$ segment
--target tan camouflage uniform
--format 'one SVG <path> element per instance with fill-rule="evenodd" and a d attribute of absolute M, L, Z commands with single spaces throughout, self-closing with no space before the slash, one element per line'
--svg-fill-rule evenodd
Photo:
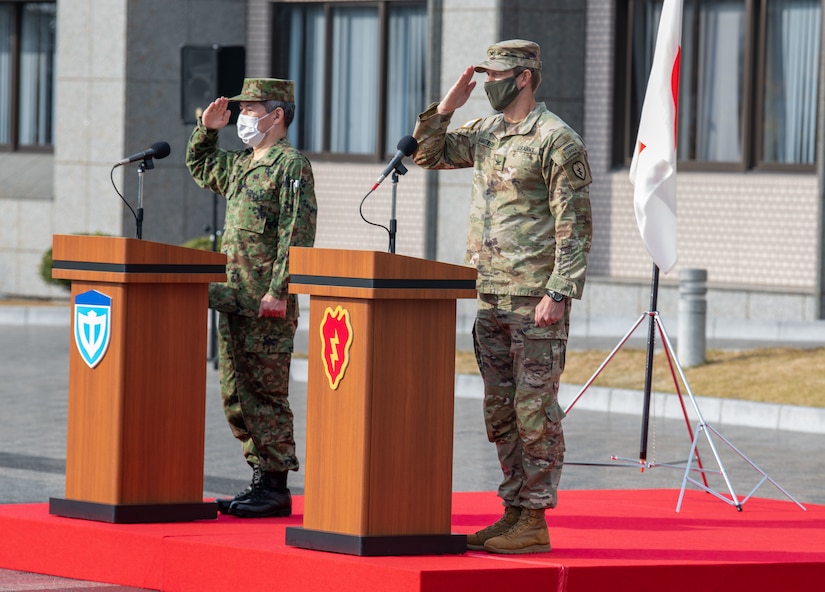
<path fill-rule="evenodd" d="M 583 140 L 540 102 L 524 120 L 507 128 L 501 114 L 476 120 L 448 133 L 450 116 L 437 114 L 437 102 L 420 115 L 413 135 L 420 143 L 413 160 L 422 167 L 433 169 L 474 168 L 467 246 L 465 262 L 478 268 L 478 311 L 473 333 L 477 359 L 484 383 L 484 413 L 489 441 L 495 442 L 504 477 L 498 492 L 505 505 L 534 509 L 555 507 L 565 447 L 561 422 L 564 416 L 557 399 L 559 380 L 564 368 L 571 298 L 581 298 L 591 242 L 592 223 L 589 196 L 590 172 Z M 534 321 L 535 308 L 548 289 L 567 296 L 564 317 L 552 326 L 538 327 Z"/>
<path fill-rule="evenodd" d="M 274 472 L 298 469 L 293 432 L 293 415 L 288 402 L 289 370 L 298 315 L 297 296 L 288 294 L 290 246 L 312 247 L 315 237 L 317 208 L 314 190 L 314 179 L 309 161 L 284 138 L 270 148 L 265 158 L 253 162 L 251 149 L 232 151 L 217 149 L 218 131 L 205 129 L 200 121 L 189 141 L 186 162 L 196 184 L 225 197 L 227 201 L 222 250 L 227 256 L 227 283 L 209 285 L 209 306 L 220 311 L 219 333 L 220 381 L 225 413 L 234 436 L 242 442 L 244 456 L 251 465 L 259 464 L 265 472 Z M 258 318 L 259 303 L 266 292 L 278 300 L 287 300 L 286 318 Z M 253 91 L 245 83 L 244 92 Z"/>

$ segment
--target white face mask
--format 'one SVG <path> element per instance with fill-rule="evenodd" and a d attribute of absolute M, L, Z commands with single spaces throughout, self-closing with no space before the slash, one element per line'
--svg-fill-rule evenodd
<path fill-rule="evenodd" d="M 273 123 L 265 133 L 258 130 L 258 123 L 263 119 L 269 116 L 271 113 L 258 118 L 248 115 L 239 114 L 236 125 L 238 137 L 247 145 L 254 148 L 260 144 L 264 137 L 272 128 L 274 125 Z"/>

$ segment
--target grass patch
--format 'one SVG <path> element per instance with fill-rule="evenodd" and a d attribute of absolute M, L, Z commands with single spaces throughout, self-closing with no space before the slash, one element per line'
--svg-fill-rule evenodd
<path fill-rule="evenodd" d="M 685 374 L 694 395 L 816 407 L 825 407 L 825 347 L 813 349 L 779 348 L 765 348 L 739 351 L 709 350 L 705 364 L 685 369 Z M 625 346 L 610 361 L 593 384 L 597 386 L 638 390 L 644 390 L 646 351 Z M 561 381 L 572 384 L 585 384 L 606 358 L 610 351 L 589 351 L 568 351 L 566 368 Z M 654 356 L 652 389 L 658 392 L 675 393 L 670 367 L 662 350 Z M 457 372 L 479 374 L 472 352 L 457 352 L 456 361 Z M 680 381 L 681 392 L 687 393 Z"/>

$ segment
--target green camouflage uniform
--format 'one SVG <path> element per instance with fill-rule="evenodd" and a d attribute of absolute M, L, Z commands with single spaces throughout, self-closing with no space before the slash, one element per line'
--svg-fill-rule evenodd
<path fill-rule="evenodd" d="M 298 469 L 293 432 L 293 415 L 288 402 L 289 370 L 298 315 L 297 296 L 288 294 L 290 246 L 310 247 L 314 243 L 317 210 L 312 170 L 308 160 L 283 139 L 270 148 L 265 158 L 253 162 L 251 149 L 230 151 L 217 149 L 218 131 L 204 128 L 200 122 L 189 140 L 186 163 L 197 184 L 227 198 L 222 250 L 227 256 L 227 283 L 211 284 L 209 290 L 209 306 L 220 311 L 219 334 L 220 381 L 225 413 L 234 436 L 242 442 L 244 456 L 249 464 L 259 464 L 266 473 Z M 266 293 L 280 300 L 287 300 L 286 318 L 258 318 L 259 303 Z"/>
<path fill-rule="evenodd" d="M 540 102 L 523 121 L 506 129 L 502 114 L 474 121 L 447 133 L 451 116 L 437 114 L 435 103 L 420 115 L 414 134 L 420 144 L 413 161 L 428 169 L 474 168 L 467 248 L 465 262 L 478 268 L 478 312 L 473 332 L 477 359 L 484 383 L 484 415 L 489 441 L 495 442 L 504 477 L 498 492 L 505 505 L 535 509 L 555 507 L 565 448 L 561 421 L 565 415 L 557 400 L 559 381 L 564 368 L 571 299 L 582 297 L 592 230 L 589 190 L 591 177 L 584 144 L 579 136 Z M 536 327 L 534 320 L 535 308 L 548 289 L 567 296 L 564 317 L 552 326 Z"/>

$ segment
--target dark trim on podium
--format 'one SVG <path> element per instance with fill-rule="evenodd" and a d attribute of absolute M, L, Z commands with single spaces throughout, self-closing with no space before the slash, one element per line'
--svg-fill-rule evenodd
<path fill-rule="evenodd" d="M 466 535 L 460 534 L 432 535 L 383 535 L 361 536 L 305 529 L 301 527 L 286 527 L 286 545 L 312 550 L 324 551 L 361 556 L 400 556 L 423 555 L 462 554 L 467 550 Z"/>
<path fill-rule="evenodd" d="M 49 513 L 53 515 L 112 523 L 127 524 L 176 522 L 186 522 L 198 520 L 211 520 L 217 518 L 217 504 L 213 502 L 191 503 L 137 504 L 109 504 L 57 498 L 49 498 Z"/>
<path fill-rule="evenodd" d="M 434 279 L 380 279 L 306 275 L 292 274 L 289 279 L 291 284 L 303 285 L 379 289 L 423 289 L 476 290 L 476 280 Z"/>
<path fill-rule="evenodd" d="M 222 274 L 226 272 L 226 265 L 172 264 L 122 264 L 91 262 L 83 262 L 59 260 L 53 262 L 53 269 L 62 270 L 136 274 L 141 273 L 164 274 Z"/>

